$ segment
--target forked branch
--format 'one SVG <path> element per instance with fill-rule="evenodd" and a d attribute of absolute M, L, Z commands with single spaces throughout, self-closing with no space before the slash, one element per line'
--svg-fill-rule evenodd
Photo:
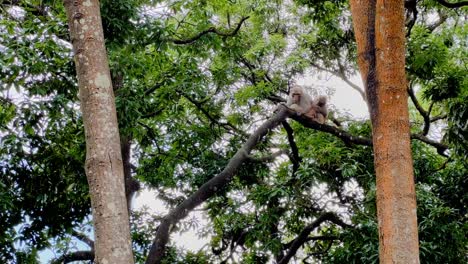
<path fill-rule="evenodd" d="M 353 227 L 345 223 L 335 214 L 330 212 L 327 212 L 318 217 L 316 220 L 304 228 L 298 236 L 290 245 L 289 249 L 287 253 L 277 264 L 284 264 L 288 263 L 291 258 L 295 255 L 297 251 L 304 243 L 308 241 L 309 235 L 314 229 L 320 226 L 324 221 L 329 221 L 340 226 L 344 228 Z"/>

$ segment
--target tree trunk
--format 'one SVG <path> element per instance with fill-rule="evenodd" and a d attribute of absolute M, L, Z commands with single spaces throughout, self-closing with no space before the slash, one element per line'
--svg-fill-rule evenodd
<path fill-rule="evenodd" d="M 95 237 L 95 263 L 130 264 L 134 262 L 133 258 L 124 185 L 124 176 L 121 153 L 118 126 L 114 98 L 104 41 L 99 5 L 99 1 L 95 0 L 75 1 L 65 0 L 64 4 L 66 9 L 72 44 L 74 50 L 80 97 L 86 140 L 86 158 L 85 169 L 90 191 Z"/>
<path fill-rule="evenodd" d="M 350 0 L 351 9 L 358 48 L 358 61 L 362 77 L 365 84 L 372 124 L 373 134 L 374 161 L 376 173 L 377 191 L 377 208 L 379 227 L 379 251 L 380 263 L 399 263 L 403 264 L 414 263 L 419 263 L 419 252 L 416 210 L 416 201 L 410 141 L 409 117 L 407 101 L 405 66 L 404 1 L 366 0 Z"/>

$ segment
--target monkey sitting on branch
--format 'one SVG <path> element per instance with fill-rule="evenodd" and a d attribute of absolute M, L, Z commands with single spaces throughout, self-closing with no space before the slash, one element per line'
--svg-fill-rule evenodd
<path fill-rule="evenodd" d="M 295 111 L 300 115 L 304 114 L 303 115 L 312 120 L 321 124 L 325 123 L 327 115 L 327 104 L 326 106 L 327 98 L 324 96 L 320 96 L 315 102 L 310 95 L 305 92 L 301 86 L 295 85 L 290 90 L 286 105 L 291 109 Z"/>

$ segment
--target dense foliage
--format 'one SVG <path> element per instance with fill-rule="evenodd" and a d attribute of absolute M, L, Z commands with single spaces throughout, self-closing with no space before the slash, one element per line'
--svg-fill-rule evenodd
<path fill-rule="evenodd" d="M 155 192 L 169 210 L 175 207 L 223 169 L 234 154 L 286 97 L 289 83 L 306 75 L 345 80 L 341 86 L 332 89 L 355 89 L 359 98 L 360 86 L 352 82 L 356 69 L 356 49 L 347 1 L 196 0 L 192 1 L 108 0 L 101 2 L 104 30 L 115 92 L 121 137 L 131 141 L 133 177 Z M 84 248 L 75 245 L 76 239 L 85 240 L 76 231 L 89 233 L 90 204 L 84 168 L 85 146 L 70 42 L 62 1 L 2 1 L 0 14 L 0 261 L 8 263 L 37 263 L 43 249 L 51 249 L 58 254 L 68 254 Z M 375 180 L 371 147 L 343 140 L 332 134 L 305 127 L 299 122 L 287 120 L 295 133 L 289 133 L 288 125 L 272 130 L 242 165 L 228 186 L 219 190 L 200 207 L 207 218 L 204 225 L 189 217 L 181 222 L 173 232 L 195 229 L 211 242 L 198 252 L 188 252 L 172 241 L 165 255 L 164 263 L 267 263 L 284 258 L 289 253 L 296 238 L 312 227 L 294 258 L 310 263 L 378 263 L 378 238 L 375 202 Z M 413 137 L 413 154 L 416 180 L 421 263 L 467 263 L 467 163 L 468 78 L 466 74 L 468 29 L 466 8 L 449 8 L 431 0 L 414 1 L 417 13 L 407 10 L 407 64 Z M 133 212 L 132 229 L 136 260 L 144 262 L 162 214 L 142 210 Z M 347 131 L 355 137 L 371 138 L 370 122 L 353 117 L 335 104 L 328 125 Z M 337 217 L 314 226 L 314 222 L 330 212 Z M 309 83 L 316 89 L 315 94 L 329 92 Z"/>

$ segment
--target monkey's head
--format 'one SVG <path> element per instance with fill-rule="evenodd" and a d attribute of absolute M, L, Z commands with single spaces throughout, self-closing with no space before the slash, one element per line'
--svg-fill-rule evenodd
<path fill-rule="evenodd" d="M 317 105 L 321 107 L 326 105 L 327 101 L 327 98 L 324 96 L 320 96 L 317 100 Z"/>
<path fill-rule="evenodd" d="M 294 104 L 298 104 L 300 101 L 301 97 L 303 94 L 303 90 L 300 86 L 294 85 L 290 90 L 290 96 Z"/>

